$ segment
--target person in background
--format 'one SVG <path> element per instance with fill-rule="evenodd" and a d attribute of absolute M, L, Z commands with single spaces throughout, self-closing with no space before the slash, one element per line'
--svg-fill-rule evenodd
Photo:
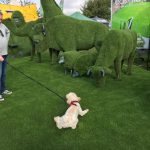
<path fill-rule="evenodd" d="M 2 23 L 3 17 L 3 15 L 1 11 L 0 14 L 0 101 L 4 101 L 4 99 L 2 95 L 8 95 L 12 94 L 12 92 L 6 89 L 5 85 L 6 75 L 7 58 L 8 54 L 8 43 L 10 35 L 10 32 L 8 28 Z"/>

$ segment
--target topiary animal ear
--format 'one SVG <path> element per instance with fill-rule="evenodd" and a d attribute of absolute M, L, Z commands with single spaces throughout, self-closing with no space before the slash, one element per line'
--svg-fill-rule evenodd
<path fill-rule="evenodd" d="M 33 27 L 33 29 L 37 31 L 37 32 L 41 32 L 42 30 L 42 23 L 37 23 L 39 24 L 35 24 Z"/>
<path fill-rule="evenodd" d="M 112 70 L 106 67 L 104 67 L 105 73 L 107 74 L 111 74 L 112 72 Z"/>

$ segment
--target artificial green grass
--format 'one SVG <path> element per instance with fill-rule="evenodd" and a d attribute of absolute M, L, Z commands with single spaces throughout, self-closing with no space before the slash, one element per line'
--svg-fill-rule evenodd
<path fill-rule="evenodd" d="M 150 2 L 141 2 L 137 3 L 130 3 L 126 5 L 121 9 L 117 11 L 117 12 L 113 14 L 112 23 L 112 27 L 115 29 L 119 29 L 120 27 L 120 25 L 121 21 L 125 21 L 126 22 L 132 17 L 134 17 L 132 28 L 134 30 L 138 33 L 145 37 L 150 37 Z"/>
<path fill-rule="evenodd" d="M 149 121 L 150 115 L 150 72 L 134 66 L 134 71 L 132 76 L 122 75 L 122 81 L 117 81 L 110 77 L 108 78 L 105 86 L 100 88 L 95 87 L 93 80 L 86 77 L 76 78 L 72 78 L 69 74 L 65 76 L 64 74 L 63 67 L 58 65 L 50 65 L 47 54 L 45 54 L 45 58 L 41 64 L 29 61 L 29 58 L 10 59 L 9 62 L 28 75 L 41 82 L 64 97 L 68 92 L 73 91 L 77 93 L 82 99 L 80 103 L 83 109 L 89 108 L 89 112 L 86 116 L 79 118 L 79 123 L 76 130 L 68 129 L 58 130 L 52 118 L 58 115 L 63 115 L 67 108 L 67 105 L 60 98 L 46 90 L 30 80 L 27 79 L 8 66 L 7 75 L 7 84 L 9 88 L 13 90 L 13 95 L 5 97 L 5 101 L 0 103 L 0 150 L 70 150 L 68 149 L 77 150 L 150 150 L 150 145 L 149 141 L 150 137 Z"/>

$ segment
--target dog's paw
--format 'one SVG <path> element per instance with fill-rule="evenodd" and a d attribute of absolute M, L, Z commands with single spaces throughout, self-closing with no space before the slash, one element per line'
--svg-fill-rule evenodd
<path fill-rule="evenodd" d="M 75 129 L 76 129 L 76 126 L 73 126 L 70 128 Z"/>
<path fill-rule="evenodd" d="M 57 122 L 58 122 L 58 116 L 56 117 L 54 117 L 54 121 Z"/>
<path fill-rule="evenodd" d="M 89 109 L 86 109 L 86 113 L 89 112 Z"/>
<path fill-rule="evenodd" d="M 58 129 L 62 129 L 62 126 L 58 125 L 57 126 Z"/>

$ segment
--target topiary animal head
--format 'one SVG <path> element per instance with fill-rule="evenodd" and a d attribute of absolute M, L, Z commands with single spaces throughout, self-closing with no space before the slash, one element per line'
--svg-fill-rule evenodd
<path fill-rule="evenodd" d="M 24 25 L 25 23 L 24 17 L 22 13 L 19 11 L 14 11 L 11 18 L 12 22 L 18 27 L 20 27 Z"/>
<path fill-rule="evenodd" d="M 111 74 L 112 71 L 108 68 L 106 67 L 97 66 L 94 66 L 90 67 L 87 74 L 88 74 L 88 75 L 93 77 L 96 84 L 98 87 L 100 84 L 104 84 L 105 82 L 105 77 L 107 74 Z"/>
<path fill-rule="evenodd" d="M 34 32 L 33 41 L 37 43 L 41 42 L 42 40 L 43 42 L 44 36 L 46 36 L 46 32 L 45 25 L 43 23 L 39 23 L 35 25 L 32 29 Z"/>
<path fill-rule="evenodd" d="M 37 33 L 41 33 L 39 32 L 45 31 L 45 27 L 44 23 L 37 23 L 39 24 L 35 24 L 33 28 L 33 30 Z"/>

